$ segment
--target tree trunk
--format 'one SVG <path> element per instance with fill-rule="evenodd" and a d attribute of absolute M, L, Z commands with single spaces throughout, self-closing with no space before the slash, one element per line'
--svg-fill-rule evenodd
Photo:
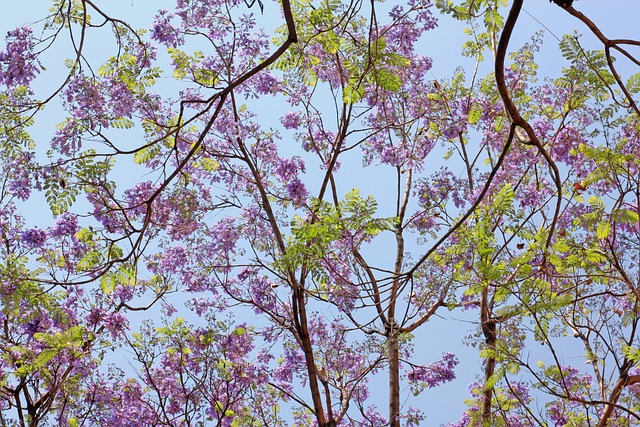
<path fill-rule="evenodd" d="M 485 370 L 484 387 L 482 402 L 482 425 L 488 427 L 491 425 L 491 403 L 493 392 L 493 385 L 489 386 L 489 383 L 495 371 L 496 359 L 495 355 L 496 345 L 496 326 L 495 321 L 492 317 L 491 309 L 488 296 L 488 289 L 485 289 L 482 294 L 481 307 L 481 326 L 487 348 L 489 351 L 489 356 L 486 360 Z"/>
<path fill-rule="evenodd" d="M 400 394 L 399 371 L 399 356 L 398 331 L 395 325 L 395 321 L 391 320 L 391 325 L 389 326 L 387 342 L 388 344 L 389 371 L 389 427 L 400 427 Z"/>
<path fill-rule="evenodd" d="M 330 427 L 336 423 L 327 423 L 325 416 L 320 389 L 318 382 L 318 373 L 313 354 L 313 350 L 308 329 L 305 301 L 304 292 L 301 285 L 299 283 L 294 291 L 293 302 L 294 315 L 298 320 L 296 327 L 302 349 L 304 354 L 311 394 L 314 407 L 315 416 L 319 427 Z"/>

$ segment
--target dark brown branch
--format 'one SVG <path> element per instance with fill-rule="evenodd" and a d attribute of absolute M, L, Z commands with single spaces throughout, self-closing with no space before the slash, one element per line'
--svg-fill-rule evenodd
<path fill-rule="evenodd" d="M 521 9 L 524 0 L 514 0 L 508 16 L 498 44 L 495 63 L 495 74 L 497 87 L 503 101 L 505 108 L 511 119 L 513 124 L 524 129 L 529 139 L 531 145 L 534 145 L 545 159 L 548 165 L 557 190 L 557 201 L 553 219 L 550 225 L 546 245 L 547 250 L 549 249 L 560 213 L 562 201 L 562 182 L 559 171 L 555 163 L 536 135 L 529 123 L 521 116 L 517 107 L 512 99 L 505 80 L 505 68 L 504 64 L 510 39 Z"/>

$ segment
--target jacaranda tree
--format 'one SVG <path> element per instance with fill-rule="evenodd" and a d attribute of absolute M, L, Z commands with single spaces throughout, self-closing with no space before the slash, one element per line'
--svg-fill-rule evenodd
<path fill-rule="evenodd" d="M 554 0 L 544 7 L 562 11 L 570 32 L 577 27 L 588 35 L 567 34 L 560 41 L 541 33 L 525 34 L 526 44 L 514 45 L 524 0 L 418 0 L 377 2 L 325 0 L 177 0 L 149 13 L 149 28 L 138 29 L 139 19 L 112 12 L 110 3 L 93 0 L 51 0 L 38 22 L 27 26 L 18 15 L 0 51 L 0 300 L 0 421 L 3 426 L 430 426 L 430 414 L 450 415 L 450 427 L 527 426 L 640 426 L 640 111 L 636 102 L 640 86 L 636 39 L 611 39 L 570 0 Z M 468 64 L 444 79 L 431 74 L 433 46 L 425 41 L 433 29 L 458 20 L 467 26 L 459 62 Z M 454 355 L 444 343 L 416 339 L 432 325 L 434 317 L 462 316 L 475 324 L 465 352 Z M 476 360 L 477 380 L 446 399 L 469 405 L 461 415 L 426 405 L 423 398 L 454 378 L 461 359 Z M 541 42 L 557 44 L 564 60 L 557 74 L 537 76 Z"/>

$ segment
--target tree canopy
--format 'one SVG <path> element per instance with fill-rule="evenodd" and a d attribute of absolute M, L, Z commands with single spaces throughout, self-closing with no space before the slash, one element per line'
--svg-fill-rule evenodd
<path fill-rule="evenodd" d="M 98 0 L 49 0 L 31 25 L 18 15 L 0 50 L 0 423 L 4 426 L 234 426 L 432 426 L 435 413 L 448 427 L 577 426 L 640 426 L 640 180 L 639 39 L 609 38 L 596 18 L 580 11 L 581 2 L 550 0 L 546 10 L 561 11 L 569 34 L 518 33 L 524 0 L 420 0 L 375 2 L 326 0 L 176 0 L 149 11 L 148 26 Z M 445 78 L 431 71 L 443 53 L 425 41 L 441 25 L 463 41 L 460 52 L 447 53 L 462 65 Z M 545 67 L 543 44 L 557 46 L 559 67 Z M 471 385 L 455 379 L 465 361 L 475 369 Z M 449 334 L 467 335 L 463 352 L 450 348 Z M 460 414 L 427 398 L 439 393 Z M 621 15 L 638 6 L 628 0 Z"/>

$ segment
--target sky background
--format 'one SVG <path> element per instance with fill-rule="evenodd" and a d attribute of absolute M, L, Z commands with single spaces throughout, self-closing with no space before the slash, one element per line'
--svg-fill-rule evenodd
<path fill-rule="evenodd" d="M 464 337 L 476 331 L 476 323 L 457 310 L 434 319 L 417 333 L 416 350 L 417 362 L 428 363 L 437 359 L 444 350 L 459 354 L 476 353 L 476 357 L 460 358 L 462 362 L 457 371 L 458 379 L 424 394 L 425 407 L 429 409 L 426 425 L 433 426 L 454 421 L 465 408 L 463 400 L 468 397 L 465 388 L 481 371 L 481 360 L 477 355 L 477 350 L 464 345 Z M 583 35 L 581 40 L 586 48 L 600 48 L 599 43 L 586 27 L 548 0 L 529 0 L 524 2 L 524 10 L 516 27 L 511 46 L 517 49 L 536 32 L 543 30 L 547 32 L 542 51 L 538 54 L 539 76 L 558 76 L 563 64 L 558 48 L 558 40 L 566 33 L 573 33 L 574 29 Z M 422 43 L 420 53 L 433 58 L 432 76 L 435 80 L 448 79 L 458 66 L 470 70 L 474 64 L 460 55 L 461 46 L 465 39 L 462 29 L 465 25 L 446 17 L 439 17 L 439 28 L 427 33 Z M 638 19 L 640 15 L 640 0 L 576 0 L 573 6 L 592 19 L 608 38 L 640 38 Z M 171 8 L 172 2 L 164 0 L 97 0 L 96 4 L 112 15 L 132 23 L 134 27 L 149 28 L 158 8 Z M 2 0 L 4 13 L 0 19 L 0 34 L 21 25 L 32 26 L 47 14 L 52 1 L 40 0 L 15 1 Z M 67 51 L 63 45 L 67 40 L 62 38 L 44 58 L 43 63 L 47 70 L 36 82 L 35 89 L 43 94 L 52 90 L 65 79 L 65 69 L 61 61 Z M 55 108 L 48 108 L 41 115 L 37 126 L 32 129 L 32 134 L 38 143 L 47 144 L 63 114 Z M 88 55 L 98 58 L 114 53 L 109 33 L 89 36 L 88 45 L 94 51 L 88 51 Z M 355 175 L 351 177 L 354 187 L 360 187 L 363 195 L 390 183 Z M 43 228 L 51 221 L 52 217 L 45 209 L 30 208 L 24 213 L 28 220 Z M 276 8 L 274 3 L 265 1 L 264 27 L 268 29 L 280 24 L 271 17 L 269 10 Z M 634 69 L 622 60 L 616 64 L 623 72 L 626 79 Z M 380 377 L 380 396 L 382 403 L 386 398 L 385 379 Z M 491 61 L 487 61 L 480 71 L 481 77 L 493 68 Z M 278 105 L 272 111 L 283 112 Z M 452 329 L 452 322 L 458 325 Z M 343 168 L 342 173 L 350 173 Z M 379 200 L 381 206 L 385 200 Z"/>

